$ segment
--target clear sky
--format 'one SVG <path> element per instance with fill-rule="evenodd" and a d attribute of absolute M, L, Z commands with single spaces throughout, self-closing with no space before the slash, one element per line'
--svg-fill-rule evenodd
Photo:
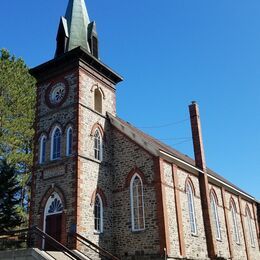
<path fill-rule="evenodd" d="M 124 82 L 119 84 L 117 95 L 117 110 L 119 116 L 184 153 L 193 157 L 190 126 L 188 119 L 188 106 L 192 100 L 196 100 L 200 107 L 207 164 L 212 169 L 260 200 L 260 46 L 260 0 L 160 0 L 86 0 L 90 19 L 96 21 L 99 36 L 101 60 L 124 77 Z M 4 47 L 17 56 L 22 57 L 31 68 L 52 58 L 54 54 L 56 34 L 60 16 L 64 15 L 68 0 L 0 0 L 0 48 Z"/>

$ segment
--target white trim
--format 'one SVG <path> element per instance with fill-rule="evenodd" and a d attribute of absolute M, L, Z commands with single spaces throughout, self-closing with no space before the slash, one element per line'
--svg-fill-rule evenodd
<path fill-rule="evenodd" d="M 40 150 L 39 163 L 42 164 L 46 161 L 46 143 L 47 139 L 46 135 L 42 135 L 40 139 Z M 45 139 L 45 159 L 43 162 L 43 140 Z"/>
<path fill-rule="evenodd" d="M 193 235 L 197 235 L 197 227 L 196 214 L 194 202 L 194 196 L 193 189 L 190 182 L 188 181 L 186 185 L 186 192 L 188 204 L 188 208 L 190 221 L 191 234 Z M 193 229 L 193 225 L 194 227 L 194 232 Z"/>
<path fill-rule="evenodd" d="M 70 156 L 72 153 L 72 148 L 73 136 L 72 138 L 73 134 L 73 131 L 71 126 L 67 129 L 66 134 L 66 156 Z M 69 146 L 70 140 L 71 142 L 71 153 L 69 153 Z M 69 141 L 70 134 L 69 136 L 69 131 L 71 131 L 71 140 L 70 139 Z"/>
<path fill-rule="evenodd" d="M 143 187 L 143 183 L 141 177 L 140 178 L 139 174 L 135 173 L 132 177 L 131 179 L 130 186 L 130 196 L 131 214 L 131 223 L 132 231 L 140 231 L 145 230 L 145 219 L 144 204 Z M 140 180 L 142 191 L 141 198 L 142 196 L 142 204 L 143 224 L 143 228 L 135 228 L 134 214 L 134 210 L 133 193 L 133 183 L 136 177 Z"/>
<path fill-rule="evenodd" d="M 218 209 L 217 202 L 215 194 L 211 193 L 210 201 L 211 205 L 211 208 L 215 224 L 216 230 L 216 239 L 221 241 L 222 239 L 220 223 L 218 212 Z"/>
<path fill-rule="evenodd" d="M 55 127 L 52 132 L 51 137 L 51 149 L 50 158 L 53 162 L 53 160 L 57 160 L 60 159 L 61 155 L 61 140 L 62 132 L 60 127 L 59 126 L 55 126 Z M 53 158 L 53 150 L 54 140 L 54 136 L 55 132 L 58 128 L 60 132 L 61 137 L 60 135 L 60 157 L 56 158 Z"/>
<path fill-rule="evenodd" d="M 101 196 L 97 193 L 95 198 L 94 207 L 94 233 L 99 234 L 103 233 L 103 211 L 104 213 L 103 208 L 103 202 Z M 96 198 L 100 199 L 99 200 L 100 206 L 100 230 L 96 230 L 95 227 L 95 212 Z"/>
<path fill-rule="evenodd" d="M 94 133 L 93 139 L 94 143 L 94 158 L 99 161 L 102 161 L 103 159 L 103 140 L 102 135 L 99 129 L 97 128 Z M 96 133 L 98 133 L 99 143 L 99 147 L 96 148 Z M 99 152 L 99 158 L 96 158 L 95 154 L 97 150 L 98 154 Z"/>
<path fill-rule="evenodd" d="M 53 192 L 49 197 L 46 203 L 44 210 L 43 228 L 43 232 L 46 232 L 46 220 L 47 216 L 53 215 L 60 214 L 62 213 L 64 209 L 64 204 L 63 206 L 63 210 L 58 212 L 52 213 L 48 213 L 49 208 L 55 198 L 57 198 L 62 204 L 62 201 L 58 193 L 57 192 Z M 45 243 L 45 239 L 43 239 L 42 242 L 42 247 L 44 250 Z"/>
<path fill-rule="evenodd" d="M 253 197 L 239 190 L 223 181 L 219 179 L 208 173 L 207 172 L 207 176 L 208 176 L 214 180 L 215 180 L 220 183 L 242 195 L 254 201 L 256 201 L 257 200 Z M 199 172 L 204 173 L 204 171 L 178 158 L 162 150 L 159 150 L 160 152 L 161 153 L 183 164 Z"/>

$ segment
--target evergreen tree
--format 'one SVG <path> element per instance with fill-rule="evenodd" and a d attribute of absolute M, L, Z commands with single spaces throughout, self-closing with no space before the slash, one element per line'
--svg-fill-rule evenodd
<path fill-rule="evenodd" d="M 11 230 L 15 228 L 21 224 L 22 219 L 19 213 L 19 207 L 21 199 L 19 195 L 20 188 L 16 172 L 15 167 L 7 164 L 6 160 L 1 159 L 0 162 L 0 233 Z"/>
<path fill-rule="evenodd" d="M 33 131 L 33 125 L 35 113 L 35 80 L 29 73 L 28 68 L 22 59 L 11 56 L 7 50 L 1 50 L 0 53 L 0 159 L 4 158 L 15 166 L 17 171 L 17 177 L 21 185 L 20 184 L 21 209 L 26 208 L 27 204 L 26 197 L 28 197 L 26 184 L 30 175 L 33 158 L 32 153 L 34 129 Z"/>

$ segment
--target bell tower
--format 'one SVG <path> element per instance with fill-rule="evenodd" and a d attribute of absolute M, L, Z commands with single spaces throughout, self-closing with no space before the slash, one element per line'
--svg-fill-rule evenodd
<path fill-rule="evenodd" d="M 98 41 L 95 22 L 90 21 L 84 0 L 69 0 L 66 15 L 60 19 L 57 36 L 57 43 L 55 58 L 30 70 L 37 81 L 37 94 L 34 154 L 30 215 L 30 226 L 36 225 L 62 243 L 66 244 L 68 231 L 73 230 L 97 243 L 107 240 L 106 246 L 109 251 L 109 238 L 112 233 L 112 207 L 109 203 L 112 193 L 112 184 L 110 144 L 110 126 L 108 120 L 107 113 L 116 115 L 116 84 L 123 80 L 120 76 L 99 60 Z M 99 200 L 100 210 L 97 217 L 95 200 Z M 105 212 L 102 207 L 106 207 Z"/>

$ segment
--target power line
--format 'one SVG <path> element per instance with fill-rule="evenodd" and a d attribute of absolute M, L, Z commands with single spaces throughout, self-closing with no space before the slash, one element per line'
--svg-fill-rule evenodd
<path fill-rule="evenodd" d="M 179 137 L 177 138 L 157 138 L 160 140 L 167 140 L 165 141 L 170 140 L 189 140 L 193 138 L 191 137 Z"/>
<path fill-rule="evenodd" d="M 161 128 L 168 127 L 174 125 L 180 124 L 189 120 L 189 118 L 186 118 L 186 119 L 178 121 L 175 122 L 162 125 L 152 126 L 138 126 L 138 128 L 146 129 L 157 128 Z"/>

